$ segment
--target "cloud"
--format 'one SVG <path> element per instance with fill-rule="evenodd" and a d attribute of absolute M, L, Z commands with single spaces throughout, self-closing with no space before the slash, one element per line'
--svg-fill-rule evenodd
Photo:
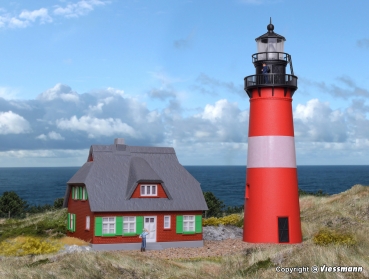
<path fill-rule="evenodd" d="M 24 28 L 29 26 L 34 22 L 39 21 L 41 24 L 48 23 L 52 22 L 54 20 L 49 16 L 48 11 L 48 9 L 44 8 L 39 8 L 41 9 L 31 11 L 25 10 L 24 10 L 17 16 L 12 15 L 8 13 L 4 13 L 3 15 L 0 15 L 0 27 L 19 28 Z"/>
<path fill-rule="evenodd" d="M 42 101 L 51 101 L 56 99 L 60 99 L 66 102 L 78 102 L 79 98 L 78 94 L 77 93 L 72 91 L 70 87 L 59 83 L 52 88 L 47 90 L 39 95 L 38 96 L 37 98 Z"/>
<path fill-rule="evenodd" d="M 203 94 L 216 95 L 218 95 L 218 92 L 221 92 L 225 90 L 229 92 L 243 96 L 245 96 L 245 93 L 242 85 L 236 85 L 232 82 L 226 82 L 210 77 L 207 75 L 203 73 L 201 73 L 196 79 L 196 84 L 191 89 L 196 90 Z"/>
<path fill-rule="evenodd" d="M 73 18 L 79 17 L 85 15 L 94 10 L 95 7 L 99 6 L 103 6 L 111 2 L 109 1 L 95 0 L 84 0 L 74 3 L 69 3 L 64 7 L 59 6 L 59 5 L 55 6 L 55 8 L 53 12 L 55 15 L 63 16 L 69 18 Z"/>
<path fill-rule="evenodd" d="M 7 111 L 9 112 L 0 112 L 0 135 L 15 134 L 17 134 L 26 133 L 30 131 L 30 126 L 27 120 L 25 119 L 21 116 L 11 111 Z"/>
<path fill-rule="evenodd" d="M 176 94 L 172 91 L 171 90 L 151 89 L 148 94 L 152 98 L 161 99 L 159 100 L 164 100 L 168 98 L 171 98 L 176 96 Z"/>
<path fill-rule="evenodd" d="M 309 100 L 306 105 L 298 104 L 294 112 L 295 134 L 298 141 L 319 142 L 343 142 L 347 140 L 348 134 L 348 125 L 343 112 L 339 110 L 333 110 L 329 107 L 329 103 L 322 103 L 317 99 Z"/>
<path fill-rule="evenodd" d="M 111 118 L 103 119 L 87 116 L 82 116 L 79 120 L 76 116 L 72 116 L 69 120 L 67 119 L 61 119 L 56 121 L 57 127 L 64 130 L 79 131 L 83 131 L 87 133 L 89 138 L 93 138 L 101 136 L 111 136 L 118 133 L 124 136 L 137 137 L 137 132 L 132 127 L 121 121 L 121 119 L 115 119 Z"/>
<path fill-rule="evenodd" d="M 50 23 L 54 21 L 55 17 L 52 17 L 49 13 L 49 9 L 43 6 L 42 8 L 30 11 L 28 10 L 23 10 L 18 14 L 14 12 L 13 13 L 9 13 L 2 9 L 0 9 L 0 28 L 25 28 L 29 26 L 33 23 L 38 22 L 41 24 Z M 92 11 L 97 7 L 106 5 L 110 3 L 110 1 L 100 0 L 82 0 L 75 3 L 69 3 L 64 7 L 58 5 L 54 6 L 52 13 L 56 16 L 62 16 L 66 18 L 74 18 L 82 16 L 87 14 Z"/>
<path fill-rule="evenodd" d="M 43 134 L 40 135 L 36 137 L 36 139 L 45 140 L 51 139 L 52 140 L 64 140 L 65 138 L 60 135 L 60 134 L 53 131 L 51 133 L 50 131 L 47 135 Z"/>
<path fill-rule="evenodd" d="M 19 18 L 24 19 L 24 20 L 29 22 L 29 21 L 33 22 L 37 19 L 39 18 L 41 23 L 43 23 L 52 22 L 52 18 L 48 15 L 48 10 L 45 8 L 40 8 L 39 10 L 29 11 L 26 10 L 20 13 Z"/>
<path fill-rule="evenodd" d="M 182 49 L 189 48 L 192 42 L 194 37 L 195 31 L 193 31 L 184 39 L 179 39 L 174 41 L 173 43 L 174 47 L 178 49 Z"/>
<path fill-rule="evenodd" d="M 302 78 L 300 80 L 301 84 L 310 87 L 314 87 L 318 88 L 321 92 L 332 95 L 332 96 L 344 99 L 348 99 L 354 97 L 369 97 L 369 91 L 356 85 L 356 84 L 351 78 L 346 76 L 341 77 L 335 78 L 347 87 L 337 86 L 336 84 L 328 85 L 324 82 L 318 82 L 312 81 Z"/>
<path fill-rule="evenodd" d="M 365 39 L 358 40 L 357 42 L 357 46 L 363 48 L 369 48 L 369 38 L 365 38 Z"/>

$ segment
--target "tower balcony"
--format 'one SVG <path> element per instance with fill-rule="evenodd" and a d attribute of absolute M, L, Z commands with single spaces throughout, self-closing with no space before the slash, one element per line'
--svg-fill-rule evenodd
<path fill-rule="evenodd" d="M 286 74 L 276 74 L 270 73 L 272 74 L 264 74 L 254 75 L 248 76 L 244 78 L 244 89 L 250 97 L 251 95 L 252 89 L 266 87 L 282 87 L 286 89 L 290 89 L 292 94 L 297 90 L 297 76 Z"/>
<path fill-rule="evenodd" d="M 279 52 L 259 52 L 261 53 L 256 53 L 252 55 L 252 61 L 253 63 L 261 61 L 277 61 L 275 60 L 285 61 L 288 63 L 291 59 L 291 55 L 287 54 L 289 53 Z"/>

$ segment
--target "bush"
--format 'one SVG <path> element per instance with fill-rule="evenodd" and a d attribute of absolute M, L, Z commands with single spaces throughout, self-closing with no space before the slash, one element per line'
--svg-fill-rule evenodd
<path fill-rule="evenodd" d="M 243 218 L 239 215 L 237 214 L 234 214 L 220 218 L 212 217 L 205 219 L 203 219 L 203 226 L 217 226 L 221 224 L 222 225 L 232 225 L 240 227 L 242 227 L 243 223 Z"/>
<path fill-rule="evenodd" d="M 356 242 L 355 237 L 348 233 L 341 233 L 330 230 L 324 229 L 318 232 L 313 238 L 313 242 L 318 245 L 325 246 L 330 244 L 341 245 L 352 245 L 356 244 Z"/>
<path fill-rule="evenodd" d="M 0 213 L 5 217 L 10 211 L 10 216 L 18 216 L 24 214 L 28 206 L 26 201 L 25 201 L 17 195 L 14 191 L 9 191 L 11 192 L 4 192 L 2 196 L 0 198 Z"/>
<path fill-rule="evenodd" d="M 19 237 L 14 239 L 4 241 L 0 243 L 0 250 L 2 255 L 9 256 L 16 256 L 35 255 L 53 253 L 59 251 L 63 245 L 54 240 L 43 240 L 39 238 L 31 237 Z"/>
<path fill-rule="evenodd" d="M 205 215 L 208 217 L 218 217 L 222 215 L 222 212 L 225 206 L 223 202 L 219 199 L 211 192 L 204 192 L 204 197 L 208 207 L 209 208 Z"/>
<path fill-rule="evenodd" d="M 301 189 L 298 189 L 299 196 L 305 196 L 310 195 L 320 197 L 324 197 L 328 196 L 328 194 L 323 192 L 322 190 L 318 190 L 317 192 L 311 192 L 305 191 Z"/>
<path fill-rule="evenodd" d="M 54 204 L 54 208 L 57 209 L 61 209 L 63 207 L 64 199 L 65 198 L 57 198 L 56 200 L 55 198 Z"/>

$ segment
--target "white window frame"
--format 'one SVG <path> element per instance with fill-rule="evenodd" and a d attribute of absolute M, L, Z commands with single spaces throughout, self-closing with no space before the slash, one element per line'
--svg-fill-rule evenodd
<path fill-rule="evenodd" d="M 193 215 L 184 215 L 183 218 L 183 231 L 190 232 L 194 232 L 195 230 L 195 216 Z"/>
<path fill-rule="evenodd" d="M 141 196 L 157 196 L 158 194 L 158 188 L 156 184 L 154 185 L 141 185 L 140 192 Z M 155 194 L 153 194 L 153 190 L 155 189 Z"/>
<path fill-rule="evenodd" d="M 104 235 L 111 234 L 115 234 L 116 232 L 116 218 L 114 217 L 102 217 L 102 234 Z M 104 224 L 105 225 L 109 226 L 106 228 L 104 228 Z M 113 232 L 109 231 L 113 228 Z M 112 219 L 114 220 L 111 220 Z"/>
<path fill-rule="evenodd" d="M 134 216 L 123 216 L 123 234 L 126 233 L 136 233 L 136 217 Z M 128 226 L 128 228 L 125 228 L 126 223 Z"/>
<path fill-rule="evenodd" d="M 170 229 L 171 227 L 171 216 L 169 215 L 165 215 L 164 218 L 164 229 Z"/>
<path fill-rule="evenodd" d="M 82 189 L 82 200 L 86 200 L 86 189 L 84 186 Z"/>
<path fill-rule="evenodd" d="M 89 230 L 90 230 L 90 216 L 86 216 L 86 228 L 84 229 Z"/>

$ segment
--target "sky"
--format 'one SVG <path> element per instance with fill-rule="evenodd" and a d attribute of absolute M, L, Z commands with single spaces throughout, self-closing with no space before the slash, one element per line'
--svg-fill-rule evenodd
<path fill-rule="evenodd" d="M 336 1 L 254 0 L 151 1 L 129 0 L 42 0 L 36 1 L 20 0 L 0 2 L 0 167 L 34 167 L 81 166 L 87 159 L 89 147 L 93 144 L 113 144 L 115 138 L 124 138 L 127 145 L 174 147 L 180 163 L 184 165 L 246 165 L 249 117 L 249 99 L 243 88 L 245 76 L 256 74 L 251 57 L 257 51 L 255 39 L 266 32 L 271 16 L 275 32 L 285 37 L 284 51 L 292 56 L 294 73 L 298 78 L 298 88 L 293 97 L 293 108 L 297 165 L 369 165 L 369 28 L 369 0 Z"/>

